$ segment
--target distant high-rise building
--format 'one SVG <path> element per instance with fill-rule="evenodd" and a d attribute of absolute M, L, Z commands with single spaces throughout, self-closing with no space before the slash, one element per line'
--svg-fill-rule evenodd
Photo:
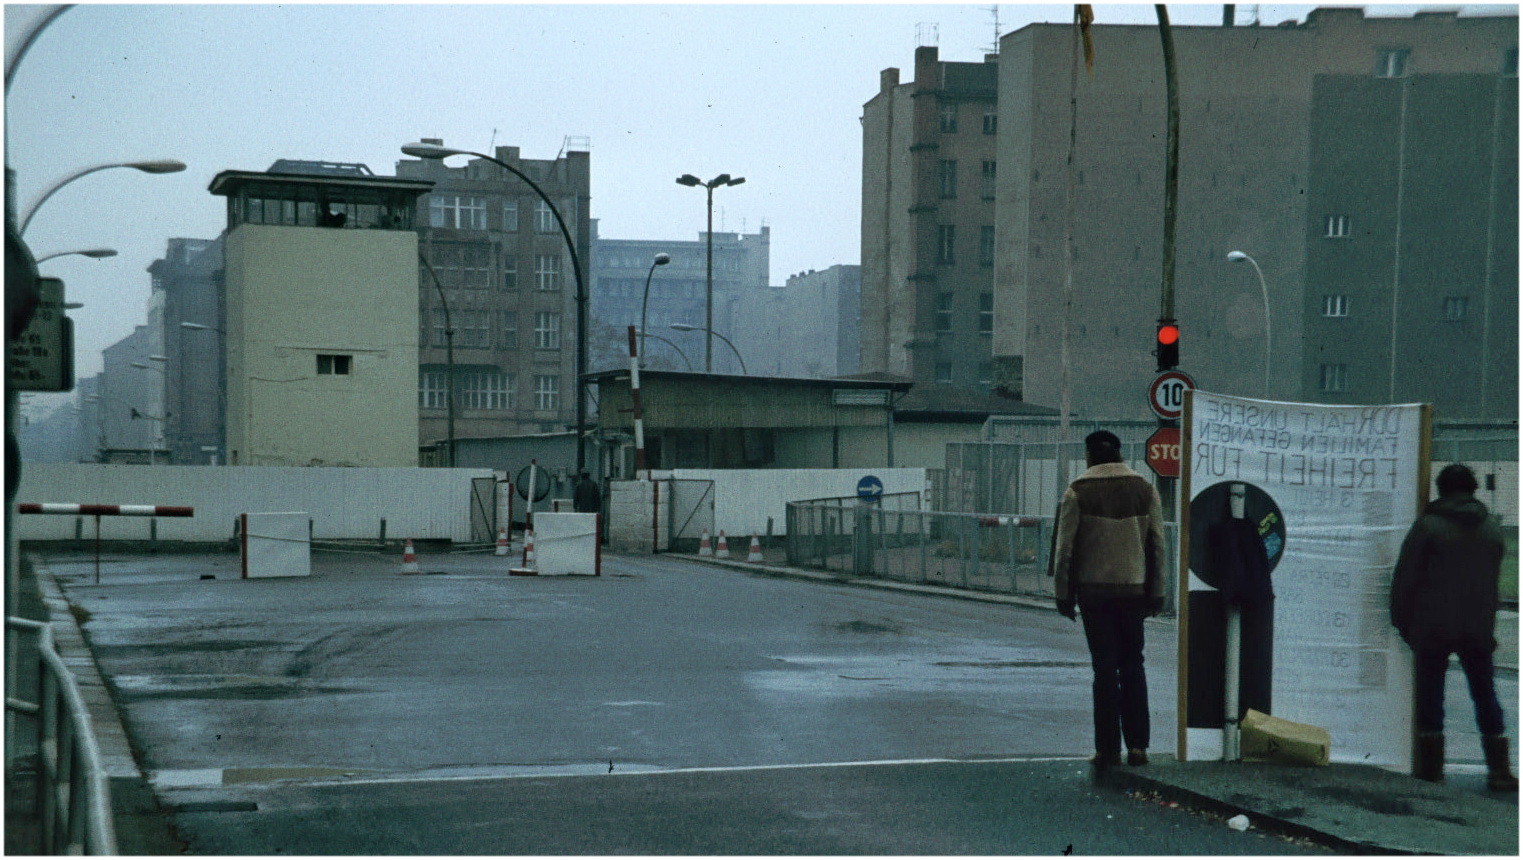
<path fill-rule="evenodd" d="M 227 462 L 224 444 L 225 398 L 223 389 L 226 370 L 224 358 L 223 258 L 221 240 L 170 238 L 165 255 L 148 266 L 152 287 L 150 304 L 157 309 L 163 347 L 165 443 L 169 461 L 175 464 L 207 464 Z M 183 322 L 199 328 L 185 328 Z"/>
<path fill-rule="evenodd" d="M 856 374 L 859 365 L 860 267 L 853 265 L 836 265 L 823 270 L 803 272 L 789 277 L 784 286 L 749 293 L 735 305 L 741 322 L 734 339 L 752 374 L 792 377 L 832 377 Z"/>

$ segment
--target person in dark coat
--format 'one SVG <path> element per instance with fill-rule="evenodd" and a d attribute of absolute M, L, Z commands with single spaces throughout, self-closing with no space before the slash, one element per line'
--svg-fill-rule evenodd
<path fill-rule="evenodd" d="M 596 483 L 592 480 L 587 472 L 582 472 L 574 489 L 573 502 L 574 511 L 578 513 L 598 513 L 601 509 L 601 493 Z"/>
<path fill-rule="evenodd" d="M 1498 583 L 1504 548 L 1502 532 L 1483 503 L 1473 497 L 1478 484 L 1470 468 L 1455 463 L 1444 468 L 1437 478 L 1439 498 L 1429 503 L 1404 540 L 1391 586 L 1391 621 L 1414 653 L 1417 742 L 1413 773 L 1420 779 L 1442 783 L 1444 756 L 1444 684 L 1450 654 L 1457 654 L 1467 679 L 1488 768 L 1488 788 L 1498 791 L 1517 791 L 1518 783 L 1511 770 L 1508 741 L 1493 678 L 1494 627 L 1498 601 Z"/>

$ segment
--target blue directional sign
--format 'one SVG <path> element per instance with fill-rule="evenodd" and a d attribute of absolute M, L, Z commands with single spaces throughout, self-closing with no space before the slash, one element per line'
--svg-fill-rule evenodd
<path fill-rule="evenodd" d="M 883 494 L 883 485 L 881 480 L 875 476 L 869 475 L 864 477 L 858 482 L 856 490 L 859 498 L 868 499 L 879 499 Z"/>

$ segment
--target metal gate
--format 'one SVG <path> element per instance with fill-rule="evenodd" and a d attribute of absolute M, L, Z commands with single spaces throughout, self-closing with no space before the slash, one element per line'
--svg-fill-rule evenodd
<path fill-rule="evenodd" d="M 668 482 L 670 489 L 670 502 L 667 506 L 669 538 L 667 549 L 683 552 L 693 552 L 697 550 L 703 531 L 708 530 L 712 535 L 715 523 L 714 513 L 715 493 L 713 480 L 693 479 L 673 479 Z"/>
<path fill-rule="evenodd" d="M 476 543 L 490 543 L 496 540 L 498 529 L 496 495 L 497 481 L 493 478 L 478 477 L 471 479 L 471 542 Z"/>

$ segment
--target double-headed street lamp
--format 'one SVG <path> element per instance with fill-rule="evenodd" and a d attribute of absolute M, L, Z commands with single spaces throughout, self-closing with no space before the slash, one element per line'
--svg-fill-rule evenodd
<path fill-rule="evenodd" d="M 570 232 L 559 210 L 539 185 L 518 169 L 494 157 L 479 152 L 450 148 L 435 144 L 419 142 L 401 146 L 403 154 L 414 157 L 439 160 L 456 155 L 465 155 L 479 158 L 492 162 L 525 182 L 541 199 L 555 218 L 571 259 L 576 285 L 577 317 L 577 337 L 575 363 L 575 382 L 577 437 L 576 452 L 576 464 L 578 475 L 585 469 L 586 402 L 583 378 L 586 372 L 588 298 L 578 255 Z"/>
<path fill-rule="evenodd" d="M 741 367 L 742 375 L 749 375 L 740 352 L 728 338 L 710 329 L 679 323 L 670 324 L 670 328 L 677 331 L 688 332 L 700 330 L 707 331 L 710 335 L 717 336 L 727 344 L 736 356 Z"/>
<path fill-rule="evenodd" d="M 39 209 L 47 200 L 63 187 L 76 180 L 92 173 L 112 168 L 132 168 L 149 174 L 160 174 L 184 171 L 187 167 L 183 162 L 167 159 L 132 162 L 110 163 L 84 168 L 69 175 L 55 183 L 45 191 L 27 208 L 17 232 L 24 235 L 28 225 Z"/>
<path fill-rule="evenodd" d="M 683 350 L 673 341 L 660 335 L 650 333 L 649 337 L 653 338 L 670 346 L 676 351 L 683 360 L 689 372 L 693 369 L 692 363 Z M 642 331 L 641 334 L 642 341 L 647 333 Z M 643 366 L 643 345 L 641 357 Z"/>
<path fill-rule="evenodd" d="M 691 174 L 685 174 L 674 180 L 679 184 L 691 187 L 704 187 L 707 191 L 707 217 L 706 314 L 704 330 L 710 332 L 705 341 L 705 372 L 712 372 L 713 296 L 713 190 L 718 187 L 739 185 L 745 182 L 745 177 L 732 177 L 724 172 L 705 183 Z"/>
<path fill-rule="evenodd" d="M 639 348 L 641 365 L 643 366 L 646 353 L 645 348 L 646 325 L 648 301 L 651 279 L 656 267 L 670 264 L 670 256 L 665 253 L 657 253 L 654 257 L 646 278 L 642 300 L 642 310 L 640 324 L 640 344 Z"/>
<path fill-rule="evenodd" d="M 1258 277 L 1263 298 L 1265 317 L 1265 368 L 1264 397 L 1268 398 L 1270 392 L 1271 344 L 1270 308 L 1267 287 L 1262 270 L 1254 258 L 1242 251 L 1232 251 L 1227 256 L 1227 260 L 1231 262 L 1247 261 L 1252 265 Z"/>

